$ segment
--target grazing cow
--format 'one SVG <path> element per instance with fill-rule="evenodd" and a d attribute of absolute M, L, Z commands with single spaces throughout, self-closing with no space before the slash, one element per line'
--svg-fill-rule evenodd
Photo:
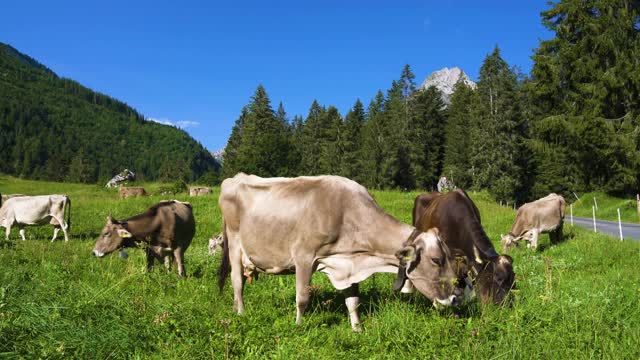
<path fill-rule="evenodd" d="M 208 242 L 208 251 L 209 255 L 214 255 L 218 250 L 222 248 L 223 240 L 223 236 L 224 235 L 220 234 L 214 238 L 210 238 Z"/>
<path fill-rule="evenodd" d="M 152 206 L 145 212 L 121 221 L 116 220 L 109 216 L 92 253 L 97 257 L 102 257 L 116 250 L 128 247 L 135 247 L 142 244 L 145 248 L 147 261 L 147 270 L 152 270 L 155 259 L 161 260 L 164 258 L 165 265 L 169 271 L 171 259 L 180 276 L 185 276 L 184 259 L 184 254 L 191 242 L 195 233 L 195 222 L 191 206 L 188 202 L 172 201 L 162 201 Z"/>
<path fill-rule="evenodd" d="M 358 302 L 358 283 L 378 272 L 398 272 L 398 277 L 394 288 L 399 289 L 408 277 L 418 290 L 437 304 L 458 305 L 464 291 L 457 287 L 455 274 L 450 264 L 446 245 L 440 240 L 437 229 L 421 232 L 395 219 L 383 211 L 363 186 L 345 178 L 334 176 L 324 176 L 289 178 L 262 178 L 241 173 L 222 182 L 219 202 L 223 217 L 223 254 L 219 274 L 219 285 L 221 292 L 230 271 L 234 295 L 234 308 L 239 314 L 244 312 L 242 293 L 245 279 L 251 279 L 256 272 L 275 274 L 295 273 L 296 281 L 297 324 L 301 324 L 301 318 L 309 302 L 311 277 L 314 270 L 326 273 L 335 289 L 346 290 L 345 300 L 353 330 L 359 331 Z"/>
<path fill-rule="evenodd" d="M 125 187 L 123 186 L 119 188 L 120 199 L 125 198 L 136 197 L 145 196 L 148 194 L 147 193 L 143 187 Z"/>
<path fill-rule="evenodd" d="M 552 193 L 545 197 L 523 205 L 518 209 L 514 223 L 508 235 L 501 235 L 502 239 L 502 246 L 504 251 L 517 244 L 520 239 L 525 239 L 528 248 L 536 249 L 538 244 L 538 238 L 541 233 L 549 233 L 550 240 L 552 244 L 557 243 L 562 240 L 562 232 L 566 203 L 563 196 Z"/>
<path fill-rule="evenodd" d="M 212 189 L 210 187 L 196 186 L 192 186 L 194 187 L 189 187 L 189 195 L 192 196 L 200 196 L 210 194 L 212 193 Z"/>
<path fill-rule="evenodd" d="M 445 194 L 434 192 L 417 196 L 414 202 L 413 217 L 414 226 L 419 230 L 424 230 L 435 227 L 440 230 L 440 237 L 450 250 L 452 255 L 456 260 L 455 270 L 459 281 L 472 285 L 479 294 L 482 302 L 487 303 L 492 301 L 497 304 L 502 303 L 508 293 L 515 285 L 515 274 L 512 266 L 513 260 L 510 256 L 497 254 L 491 242 L 482 227 L 479 210 L 463 189 L 457 189 Z"/>
<path fill-rule="evenodd" d="M 6 237 L 8 240 L 13 225 L 18 226 L 21 239 L 26 241 L 24 229 L 24 225 L 41 225 L 47 223 L 54 225 L 54 233 L 51 241 L 55 240 L 60 229 L 62 229 L 66 241 L 68 241 L 68 231 L 70 230 L 71 218 L 71 202 L 68 196 L 64 195 L 50 195 L 30 196 L 18 195 L 7 199 L 0 209 L 0 225 L 6 228 Z M 68 207 L 67 222 L 64 221 L 64 215 Z"/>

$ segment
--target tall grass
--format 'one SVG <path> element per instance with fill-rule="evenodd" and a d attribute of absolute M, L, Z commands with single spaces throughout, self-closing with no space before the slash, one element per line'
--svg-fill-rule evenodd
<path fill-rule="evenodd" d="M 637 242 L 620 242 L 602 235 L 565 227 L 566 242 L 550 247 L 546 236 L 542 236 L 542 251 L 513 250 L 517 284 L 512 307 L 482 306 L 475 301 L 456 309 L 436 310 L 419 294 L 405 295 L 392 292 L 393 274 L 378 274 L 361 283 L 362 301 L 360 309 L 364 332 L 357 334 L 351 331 L 343 297 L 322 274 L 314 274 L 312 302 L 301 326 L 295 326 L 295 277 L 263 275 L 245 289 L 246 314 L 240 317 L 232 312 L 232 292 L 229 286 L 219 295 L 215 279 L 220 256 L 208 256 L 206 239 L 220 231 L 220 212 L 217 206 L 218 192 L 201 198 L 176 197 L 193 203 L 197 224 L 196 238 L 186 254 L 187 278 L 179 279 L 175 273 L 167 274 L 161 266 L 146 274 L 143 252 L 131 249 L 127 260 L 115 255 L 95 260 L 90 252 L 109 212 L 119 219 L 139 213 L 165 196 L 119 200 L 116 193 L 92 186 L 24 181 L 0 176 L 0 193 L 67 193 L 73 200 L 73 228 L 70 242 L 49 242 L 52 227 L 27 228 L 28 241 L 20 241 L 16 232 L 10 241 L 0 241 L 0 356 L 34 358 L 271 358 L 275 359 L 400 358 L 573 358 L 638 358 L 640 333 L 640 278 L 637 271 L 640 249 Z M 485 229 L 499 250 L 499 234 L 508 230 L 515 212 L 497 205 L 484 194 L 471 194 L 481 211 Z M 400 220 L 410 222 L 414 193 L 373 192 L 380 205 Z"/>

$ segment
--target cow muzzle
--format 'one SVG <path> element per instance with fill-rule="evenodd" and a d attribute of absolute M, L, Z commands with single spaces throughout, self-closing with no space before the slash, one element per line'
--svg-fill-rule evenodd
<path fill-rule="evenodd" d="M 436 308 L 452 306 L 459 306 L 462 302 L 463 298 L 460 296 L 454 294 L 444 299 L 438 299 L 437 297 L 433 303 Z"/>
<path fill-rule="evenodd" d="M 100 258 L 104 256 L 105 254 L 96 250 L 93 250 L 93 255 L 96 257 Z"/>

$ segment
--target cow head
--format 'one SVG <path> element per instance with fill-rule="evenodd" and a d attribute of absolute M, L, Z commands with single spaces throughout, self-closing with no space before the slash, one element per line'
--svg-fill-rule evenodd
<path fill-rule="evenodd" d="M 511 234 L 501 234 L 501 238 L 502 252 L 505 252 L 513 247 L 517 244 L 518 239 Z"/>
<path fill-rule="evenodd" d="M 484 271 L 479 276 L 478 281 L 478 287 L 480 294 L 480 300 L 484 303 L 492 302 L 495 304 L 502 304 L 505 300 L 510 290 L 515 288 L 515 273 L 513 269 L 513 259 L 507 255 L 501 255 L 491 260 L 491 264 L 487 264 Z"/>
<path fill-rule="evenodd" d="M 93 250 L 93 254 L 97 257 L 102 257 L 123 247 L 127 246 L 131 246 L 132 241 L 132 235 L 125 227 L 126 224 L 113 219 L 110 215 L 107 218 L 106 224 L 102 230 Z"/>
<path fill-rule="evenodd" d="M 457 277 L 450 264 L 450 255 L 448 249 L 439 236 L 438 228 L 431 228 L 427 232 L 421 233 L 413 240 L 409 240 L 402 249 L 395 254 L 399 261 L 398 277 L 394 285 L 394 290 L 399 290 L 408 278 L 415 288 L 428 298 L 433 300 L 435 305 L 457 305 L 461 303 L 463 291 L 458 285 Z"/>

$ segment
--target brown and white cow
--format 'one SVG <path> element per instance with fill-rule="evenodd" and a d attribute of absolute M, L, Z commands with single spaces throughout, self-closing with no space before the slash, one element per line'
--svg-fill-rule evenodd
<path fill-rule="evenodd" d="M 195 222 L 191 204 L 174 200 L 172 201 L 162 201 L 152 206 L 144 213 L 119 221 L 108 216 L 107 221 L 93 250 L 93 254 L 97 257 L 102 257 L 119 249 L 130 247 L 136 247 L 141 245 L 145 248 L 147 261 L 147 270 L 152 270 L 155 259 L 164 260 L 168 269 L 171 259 L 178 270 L 179 275 L 184 276 L 186 272 L 184 266 L 184 254 L 191 242 L 195 233 Z"/>
<path fill-rule="evenodd" d="M 554 244 L 562 240 L 562 232 L 566 203 L 563 196 L 552 193 L 531 203 L 527 203 L 518 208 L 515 221 L 508 235 L 501 235 L 502 239 L 502 246 L 504 251 L 517 244 L 520 239 L 525 239 L 528 248 L 536 249 L 538 244 L 538 238 L 541 233 L 549 233 L 551 243 Z"/>
<path fill-rule="evenodd" d="M 474 292 L 479 293 L 481 301 L 485 303 L 493 302 L 497 304 L 502 303 L 508 293 L 515 285 L 515 274 L 513 270 L 513 260 L 510 256 L 497 254 L 482 226 L 479 210 L 463 189 L 457 189 L 445 194 L 434 192 L 417 196 L 414 202 L 413 217 L 414 226 L 419 230 L 424 230 L 435 227 L 439 229 L 441 238 L 450 250 L 452 255 L 456 260 L 454 267 L 460 282 L 464 282 L 474 287 Z"/>
<path fill-rule="evenodd" d="M 461 301 L 463 290 L 457 287 L 456 276 L 450 264 L 448 248 L 439 238 L 437 229 L 420 232 L 385 213 L 362 185 L 350 180 L 336 176 L 321 176 L 290 178 L 263 178 L 241 173 L 222 182 L 219 202 L 223 217 L 223 255 L 219 275 L 219 284 L 221 291 L 230 271 L 234 295 L 234 308 L 239 314 L 244 312 L 242 293 L 245 280 L 258 272 L 273 274 L 295 273 L 296 281 L 297 324 L 301 324 L 301 318 L 309 302 L 311 277 L 314 271 L 325 272 L 335 289 L 346 290 L 345 300 L 353 330 L 358 331 L 360 322 L 357 311 L 358 303 L 358 283 L 378 272 L 398 272 L 400 287 L 406 278 L 410 279 L 418 290 L 437 304 L 456 305 Z"/>
<path fill-rule="evenodd" d="M 6 199 L 0 208 L 0 226 L 5 227 L 6 240 L 8 239 L 11 231 L 11 227 L 17 226 L 22 240 L 26 240 L 24 226 L 27 225 L 42 225 L 50 222 L 54 227 L 54 233 L 51 241 L 54 241 L 57 237 L 59 230 L 62 229 L 66 241 L 68 241 L 68 231 L 70 230 L 71 216 L 71 202 L 69 197 L 65 195 L 49 195 L 29 196 L 18 194 L 8 195 Z M 66 209 L 68 209 L 67 220 L 65 223 L 64 219 Z"/>
<path fill-rule="evenodd" d="M 189 195 L 192 196 L 201 196 L 205 195 L 210 194 L 212 193 L 212 189 L 210 187 L 198 186 L 191 186 L 193 187 L 189 187 Z"/>
<path fill-rule="evenodd" d="M 121 186 L 119 189 L 119 194 L 121 199 L 124 198 L 136 197 L 145 196 L 147 195 L 147 193 L 143 187 L 129 187 Z"/>

